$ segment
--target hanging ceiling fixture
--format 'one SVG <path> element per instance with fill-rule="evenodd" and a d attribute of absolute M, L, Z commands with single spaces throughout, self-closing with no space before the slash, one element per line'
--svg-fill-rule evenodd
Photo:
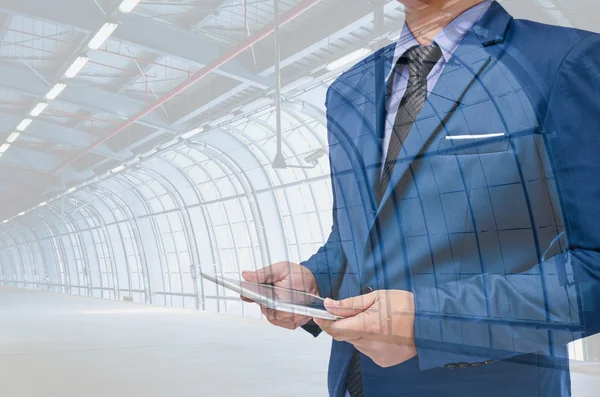
<path fill-rule="evenodd" d="M 82 70 L 84 66 L 88 63 L 89 59 L 87 56 L 79 56 L 67 70 L 65 73 L 65 77 L 70 79 L 76 77 L 78 73 Z"/>
<path fill-rule="evenodd" d="M 36 105 L 34 109 L 30 112 L 30 116 L 35 117 L 39 116 L 47 107 L 48 105 L 48 103 L 44 102 L 40 102 L 40 103 Z"/>
<path fill-rule="evenodd" d="M 20 134 L 19 132 L 14 132 L 10 134 L 6 141 L 8 143 L 13 143 L 19 138 Z"/>
<path fill-rule="evenodd" d="M 93 50 L 96 50 L 100 48 L 112 34 L 118 26 L 118 24 L 108 22 L 104 24 L 90 41 L 88 47 Z"/>
<path fill-rule="evenodd" d="M 119 11 L 123 13 L 129 13 L 139 4 L 140 0 L 124 0 L 120 5 L 119 7 Z"/>
<path fill-rule="evenodd" d="M 45 98 L 49 100 L 52 100 L 57 98 L 62 92 L 66 87 L 66 84 L 62 83 L 58 83 L 46 94 Z"/>
<path fill-rule="evenodd" d="M 34 120 L 27 118 L 29 119 L 25 119 L 17 126 L 17 130 L 21 132 L 28 128 L 28 127 L 32 122 Z"/>

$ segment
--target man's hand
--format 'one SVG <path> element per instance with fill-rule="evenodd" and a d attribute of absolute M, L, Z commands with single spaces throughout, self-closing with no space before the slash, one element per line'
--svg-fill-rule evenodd
<path fill-rule="evenodd" d="M 280 262 L 261 269 L 255 272 L 249 271 L 245 271 L 241 274 L 246 281 L 264 284 L 271 284 L 275 286 L 310 293 L 317 296 L 319 293 L 316 279 L 310 270 L 303 266 L 292 262 Z M 268 321 L 277 326 L 293 330 L 306 324 L 313 318 L 310 317 L 277 311 L 261 305 L 261 309 Z"/>
<path fill-rule="evenodd" d="M 326 299 L 325 306 L 330 313 L 344 317 L 344 320 L 332 321 L 315 318 L 315 322 L 327 333 L 336 340 L 349 342 L 355 346 L 357 350 L 371 358 L 378 365 L 382 367 L 388 367 L 400 364 L 416 356 L 417 352 L 414 341 L 414 298 L 412 293 L 398 290 L 383 290 L 341 301 Z"/>

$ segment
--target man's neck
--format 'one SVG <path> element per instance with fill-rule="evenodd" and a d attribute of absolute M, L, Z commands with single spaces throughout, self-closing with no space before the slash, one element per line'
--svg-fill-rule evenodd
<path fill-rule="evenodd" d="M 431 1 L 428 5 L 417 0 L 406 1 L 406 23 L 420 45 L 427 45 L 431 43 L 437 34 L 453 20 L 462 13 L 485 0 L 437 0 Z"/>

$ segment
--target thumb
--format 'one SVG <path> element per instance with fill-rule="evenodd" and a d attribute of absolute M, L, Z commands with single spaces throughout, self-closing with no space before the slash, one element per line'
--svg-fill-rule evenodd
<path fill-rule="evenodd" d="M 371 293 L 338 301 L 327 298 L 324 303 L 327 311 L 335 315 L 343 317 L 353 317 L 363 312 L 373 306 L 377 300 L 377 292 L 371 292 Z"/>
<path fill-rule="evenodd" d="M 243 271 L 242 276 L 245 280 L 249 282 L 253 282 L 263 284 L 271 284 L 281 280 L 285 277 L 286 270 L 285 266 L 278 266 L 279 264 L 268 266 L 263 268 L 256 271 Z"/>

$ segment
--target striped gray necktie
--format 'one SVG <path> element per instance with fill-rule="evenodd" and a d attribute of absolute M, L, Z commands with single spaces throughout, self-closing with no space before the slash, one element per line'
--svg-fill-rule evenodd
<path fill-rule="evenodd" d="M 418 115 L 421 111 L 425 103 L 427 94 L 427 77 L 441 57 L 442 53 L 438 45 L 434 43 L 424 47 L 416 46 L 408 50 L 395 66 L 395 72 L 388 81 L 387 90 L 388 98 L 392 93 L 394 76 L 401 75 L 402 69 L 408 63 L 409 77 L 406 90 L 399 107 L 395 120 L 382 175 L 378 188 L 378 202 L 380 202 L 389 184 L 392 173 L 406 136 L 412 127 Z M 360 365 L 360 353 L 354 349 L 347 372 L 347 389 L 350 397 L 363 397 L 362 376 Z"/>
<path fill-rule="evenodd" d="M 395 66 L 395 70 L 388 82 L 387 89 L 388 98 L 393 92 L 394 78 L 400 75 L 404 66 L 408 64 L 409 77 L 406 90 L 400 104 L 395 120 L 378 188 L 378 202 L 380 202 L 388 187 L 393 172 L 404 142 L 416 119 L 425 104 L 427 96 L 427 77 L 442 55 L 440 48 L 435 42 L 430 45 L 422 47 L 416 46 L 410 49 L 400 58 Z"/>

